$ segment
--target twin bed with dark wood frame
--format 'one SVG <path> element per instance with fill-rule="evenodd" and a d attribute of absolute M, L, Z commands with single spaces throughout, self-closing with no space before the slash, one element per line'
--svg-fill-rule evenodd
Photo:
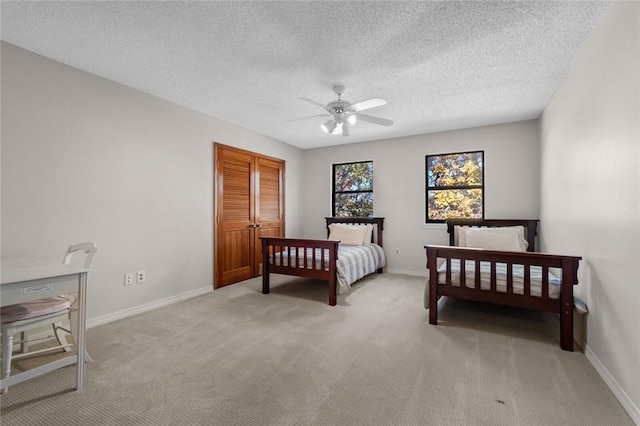
<path fill-rule="evenodd" d="M 425 245 L 429 273 L 429 322 L 434 325 L 438 323 L 438 301 L 441 296 L 445 296 L 557 313 L 560 318 L 560 345 L 563 350 L 573 351 L 573 313 L 574 309 L 573 286 L 578 284 L 577 273 L 581 257 L 535 253 L 535 237 L 537 233 L 538 220 L 480 220 L 456 219 L 447 221 L 447 230 L 449 234 L 450 246 Z M 486 227 L 525 226 L 525 238 L 529 244 L 526 252 L 518 252 L 496 251 L 454 246 L 455 238 L 454 230 L 456 225 Z M 463 285 L 452 285 L 451 272 L 451 259 L 459 259 L 461 267 L 459 283 L 466 283 L 464 261 L 473 261 L 475 265 L 474 289 Z M 549 297 L 549 268 L 558 268 L 561 272 L 561 284 L 558 298 Z M 514 293 L 512 265 L 524 265 L 524 294 Z M 534 265 L 542 269 L 541 296 L 532 295 L 530 271 Z M 507 273 L 506 280 L 506 292 L 497 290 L 496 264 L 506 264 Z M 481 288 L 480 280 L 480 262 L 490 262 L 490 288 L 486 289 Z M 438 278 L 438 258 L 446 261 L 447 269 L 444 280 Z"/>
<path fill-rule="evenodd" d="M 323 240 L 301 239 L 269 237 L 262 237 L 262 273 L 263 293 L 267 295 L 270 291 L 270 274 L 275 273 L 328 281 L 329 290 L 329 305 L 335 306 L 337 302 L 337 272 L 336 263 L 338 255 L 339 240 Z M 329 225 L 334 223 L 363 225 L 370 224 L 374 225 L 372 237 L 374 243 L 382 246 L 382 235 L 384 218 L 376 217 L 370 218 L 348 217 L 326 217 L 327 238 L 330 232 Z M 296 258 L 291 259 L 292 248 L 303 263 L 302 266 Z M 314 253 L 319 253 L 319 259 L 315 259 Z M 379 268 L 378 273 L 383 272 Z"/>

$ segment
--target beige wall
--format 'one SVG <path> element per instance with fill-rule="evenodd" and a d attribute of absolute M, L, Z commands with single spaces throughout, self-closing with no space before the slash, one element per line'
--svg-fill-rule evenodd
<path fill-rule="evenodd" d="M 393 139 L 308 150 L 304 150 L 305 168 L 305 184 L 303 229 L 306 237 L 314 238 L 325 237 L 323 217 L 331 215 L 331 182 L 332 164 L 355 161 L 374 160 L 374 215 L 385 217 L 385 229 L 384 238 L 389 270 L 393 271 L 426 276 L 424 244 L 448 244 L 446 229 L 443 224 L 425 224 L 425 155 L 477 150 L 485 150 L 485 209 L 487 218 L 539 218 L 539 152 L 537 120 L 521 122 Z M 400 254 L 396 255 L 396 249 L 400 249 Z"/>
<path fill-rule="evenodd" d="M 2 256 L 38 256 L 61 261 L 68 244 L 88 240 L 95 242 L 99 248 L 89 280 L 88 319 L 95 324 L 131 310 L 211 289 L 212 281 L 213 141 L 284 159 L 286 163 L 286 224 L 288 234 L 299 233 L 302 151 L 289 145 L 48 59 L 9 44 L 2 43 L 1 218 Z M 146 269 L 147 283 L 123 287 L 124 273 Z"/>
<path fill-rule="evenodd" d="M 570 72 L 559 86 L 543 113 L 540 124 L 542 177 L 541 205 L 542 247 L 547 251 L 584 256 L 580 270 L 580 283 L 575 292 L 588 302 L 586 354 L 639 425 L 640 418 L 640 234 L 640 2 L 615 2 L 601 24 L 586 44 Z"/>

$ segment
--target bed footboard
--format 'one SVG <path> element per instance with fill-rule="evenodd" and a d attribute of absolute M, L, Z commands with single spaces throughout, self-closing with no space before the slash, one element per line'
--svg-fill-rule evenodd
<path fill-rule="evenodd" d="M 263 287 L 262 292 L 267 295 L 270 291 L 270 273 L 276 273 L 329 281 L 329 305 L 335 306 L 337 301 L 336 262 L 338 255 L 339 241 L 265 237 L 261 237 L 262 249 L 262 281 Z"/>
<path fill-rule="evenodd" d="M 446 296 L 538 310 L 559 313 L 561 327 L 560 345 L 563 350 L 573 351 L 573 285 L 578 284 L 577 273 L 581 257 L 544 254 L 540 253 L 493 251 L 462 247 L 439 246 L 425 245 L 429 275 L 429 322 L 435 325 L 438 321 L 437 301 L 442 296 Z M 559 291 L 555 295 L 550 290 L 549 273 L 551 268 L 558 272 L 561 279 Z M 514 266 L 523 270 L 521 288 L 514 292 Z M 442 278 L 438 272 L 439 262 L 446 264 L 446 272 Z M 531 274 L 534 269 L 540 271 L 538 281 L 534 282 Z M 456 261 L 460 269 L 452 274 L 452 265 Z M 482 268 L 487 271 L 483 285 L 481 276 Z M 505 275 L 499 279 L 498 274 L 499 269 L 505 270 Z M 467 272 L 465 265 L 474 265 Z M 457 281 L 452 278 L 455 274 Z"/>

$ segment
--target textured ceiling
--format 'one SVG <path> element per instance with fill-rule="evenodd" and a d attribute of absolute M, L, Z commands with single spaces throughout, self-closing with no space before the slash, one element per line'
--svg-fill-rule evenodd
<path fill-rule="evenodd" d="M 610 6 L 610 1 L 562 1 L 386 2 L 360 1 L 164 2 L 13 2 L 1 1 L 1 39 L 72 66 L 239 125 L 302 148 L 335 145 L 537 118 L 579 51 Z M 298 98 L 307 97 L 324 104 L 336 99 L 330 87 L 336 82 L 347 86 L 343 98 L 354 103 L 374 97 L 386 98 L 388 104 L 365 112 L 395 121 L 393 126 L 385 127 L 361 121 L 352 127 L 349 138 L 321 132 L 322 117 L 288 121 L 325 112 L 319 107 Z"/>

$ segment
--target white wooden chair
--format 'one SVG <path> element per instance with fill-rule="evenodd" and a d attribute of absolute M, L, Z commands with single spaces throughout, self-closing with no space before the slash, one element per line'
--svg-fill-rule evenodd
<path fill-rule="evenodd" d="M 68 351 L 75 344 L 66 342 L 65 333 L 69 333 L 74 337 L 77 324 L 77 314 L 72 307 L 75 302 L 74 296 L 57 296 L 3 307 L 0 309 L 1 325 L 1 344 L 2 366 L 1 376 L 3 380 L 11 374 L 11 360 L 61 349 Z M 25 331 L 42 327 L 48 324 L 52 325 L 54 334 L 59 345 L 34 351 L 28 351 L 29 342 L 25 337 Z M 65 255 L 63 262 L 69 266 L 75 254 L 84 253 L 85 257 L 83 267 L 89 268 L 93 257 L 97 249 L 96 245 L 90 242 L 85 242 L 70 246 Z M 20 343 L 20 354 L 13 355 L 13 343 Z M 62 328 L 62 322 L 67 320 L 70 322 L 70 329 Z M 15 342 L 14 338 L 15 333 L 21 333 L 19 342 Z"/>

